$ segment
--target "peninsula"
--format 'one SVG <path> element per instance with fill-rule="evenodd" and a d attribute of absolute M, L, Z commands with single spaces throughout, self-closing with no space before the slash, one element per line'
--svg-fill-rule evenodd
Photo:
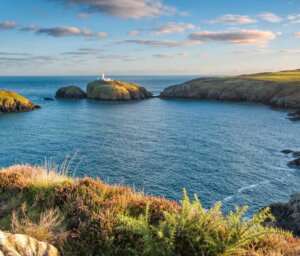
<path fill-rule="evenodd" d="M 0 90 L 0 114 L 3 113 L 22 112 L 26 111 L 30 111 L 41 108 L 39 107 L 41 106 L 37 106 L 33 103 L 24 97 L 14 92 L 2 90 Z"/>
<path fill-rule="evenodd" d="M 300 109 L 300 69 L 295 70 L 285 71 L 270 73 L 263 73 L 248 75 L 243 75 L 231 77 L 207 77 L 195 79 L 178 85 L 171 86 L 165 89 L 160 95 L 161 98 L 174 99 L 191 99 L 204 100 L 204 99 L 213 100 L 243 102 L 249 102 L 265 104 L 275 108 L 294 109 Z"/>

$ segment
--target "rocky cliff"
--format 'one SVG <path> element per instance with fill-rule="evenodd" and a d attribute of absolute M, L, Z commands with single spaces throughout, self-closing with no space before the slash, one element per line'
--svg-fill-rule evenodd
<path fill-rule="evenodd" d="M 45 242 L 41 242 L 37 240 L 26 235 L 18 234 L 12 234 L 5 232 L 0 231 L 0 256 L 59 256 L 59 252 L 55 247 Z"/>
<path fill-rule="evenodd" d="M 193 80 L 177 85 L 166 88 L 160 95 L 161 98 L 178 99 L 204 99 L 226 101 L 236 101 L 241 102 L 245 101 L 249 102 L 260 103 L 280 108 L 300 109 L 300 74 L 299 70 L 294 71 L 294 72 L 264 73 L 252 75 L 245 75 L 233 77 L 217 77 L 201 78 Z"/>
<path fill-rule="evenodd" d="M 87 85 L 87 98 L 95 100 L 112 101 L 126 101 L 144 99 L 148 98 L 153 95 L 147 91 L 144 87 L 137 85 L 129 83 L 118 81 L 107 81 L 97 80 L 92 82 Z"/>
<path fill-rule="evenodd" d="M 55 97 L 59 99 L 81 99 L 86 98 L 86 93 L 80 88 L 76 86 L 66 86 L 68 87 L 63 87 L 57 90 Z"/>
<path fill-rule="evenodd" d="M 289 202 L 287 203 L 278 203 L 272 204 L 269 206 L 272 214 L 275 218 L 275 222 L 267 221 L 266 223 L 272 226 L 278 227 L 288 231 L 292 231 L 294 235 L 299 236 L 300 236 L 300 194 L 296 194 L 292 195 Z"/>
<path fill-rule="evenodd" d="M 24 97 L 14 92 L 0 90 L 0 114 L 3 113 L 17 112 L 28 111 L 34 110 L 40 108 L 39 106 L 36 106 L 30 101 Z"/>

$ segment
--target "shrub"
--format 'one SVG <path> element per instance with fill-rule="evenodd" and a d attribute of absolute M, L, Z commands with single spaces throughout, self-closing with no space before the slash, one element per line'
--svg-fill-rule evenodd
<path fill-rule="evenodd" d="M 0 217 L 0 228 L 15 233 L 21 233 L 29 235 L 41 240 L 50 242 L 57 246 L 63 256 L 90 255 L 181 255 L 191 255 L 212 256 L 216 255 L 261 256 L 294 256 L 298 255 L 300 243 L 298 239 L 292 238 L 290 234 L 279 230 L 262 227 L 260 223 L 266 218 L 271 218 L 267 209 L 257 214 L 249 221 L 245 221 L 244 214 L 246 207 L 238 208 L 226 216 L 221 213 L 221 206 L 219 202 L 208 211 L 203 208 L 196 196 L 194 202 L 190 202 L 185 192 L 182 204 L 159 197 L 145 196 L 141 193 L 136 193 L 126 186 L 112 186 L 104 183 L 98 179 L 85 178 L 79 179 L 68 178 L 66 170 L 58 174 L 56 169 L 48 165 L 46 169 L 41 167 L 20 166 L 19 165 L 0 171 L 0 186 L 1 204 L 4 208 Z M 67 165 L 63 169 L 69 169 Z"/>

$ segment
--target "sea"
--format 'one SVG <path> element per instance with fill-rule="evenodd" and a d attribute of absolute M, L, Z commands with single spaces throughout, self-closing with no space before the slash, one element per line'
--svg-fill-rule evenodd
<path fill-rule="evenodd" d="M 290 155 L 281 154 L 282 149 L 300 150 L 300 122 L 293 122 L 287 119 L 287 112 L 270 110 L 267 106 L 257 104 L 188 100 L 167 100 L 158 98 L 129 102 L 99 102 L 87 100 L 72 101 L 68 100 L 44 101 L 45 96 L 54 98 L 56 90 L 63 86 L 76 85 L 85 90 L 87 84 L 98 78 L 94 76 L 52 76 L 30 77 L 0 77 L 0 90 L 14 91 L 33 101 L 37 105 L 41 105 L 42 109 L 35 111 L 0 115 L 0 169 L 16 164 L 44 165 L 56 163 L 58 167 L 68 166 L 68 175 L 79 177 L 89 176 L 100 179 L 110 184 L 119 184 L 130 187 L 137 191 L 143 191 L 146 195 L 160 196 L 181 202 L 184 187 L 192 199 L 196 193 L 205 208 L 209 208 L 219 201 L 223 202 L 222 211 L 227 212 L 238 206 L 249 205 L 247 216 L 251 215 L 270 203 L 287 202 L 292 193 L 300 193 L 300 169 L 288 167 L 287 163 L 294 158 Z M 112 76 L 112 78 L 141 85 L 157 96 L 165 88 L 197 77 L 194 76 Z"/>

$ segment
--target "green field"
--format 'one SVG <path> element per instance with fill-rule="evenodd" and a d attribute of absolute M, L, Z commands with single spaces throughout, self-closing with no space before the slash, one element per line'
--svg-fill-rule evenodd
<path fill-rule="evenodd" d="M 13 103 L 15 100 L 21 102 L 25 104 L 28 104 L 29 102 L 29 100 L 22 96 L 16 93 L 8 91 L 2 90 L 0 90 L 0 105 L 4 104 L 4 100 L 6 104 Z"/>
<path fill-rule="evenodd" d="M 278 72 L 262 73 L 250 75 L 241 75 L 240 77 L 242 78 L 258 80 L 269 81 L 286 82 L 290 82 L 294 83 L 295 82 L 299 82 L 300 84 L 300 69 L 296 69 L 298 70 L 293 70 Z"/>

